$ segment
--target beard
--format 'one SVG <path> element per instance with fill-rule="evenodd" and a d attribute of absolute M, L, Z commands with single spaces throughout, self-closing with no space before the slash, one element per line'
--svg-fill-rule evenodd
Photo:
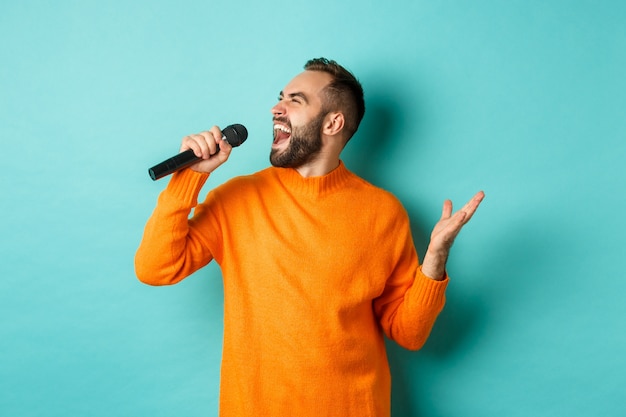
<path fill-rule="evenodd" d="M 325 114 L 322 110 L 315 118 L 305 125 L 300 127 L 292 127 L 290 141 L 288 146 L 285 150 L 272 149 L 270 155 L 270 161 L 273 166 L 284 168 L 297 168 L 313 160 L 320 152 L 322 147 L 321 130 Z M 278 117 L 274 120 L 286 123 L 290 123 L 286 120 Z"/>

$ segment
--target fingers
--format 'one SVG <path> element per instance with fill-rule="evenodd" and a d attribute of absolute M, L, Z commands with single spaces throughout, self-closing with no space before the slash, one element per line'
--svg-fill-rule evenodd
<path fill-rule="evenodd" d="M 212 152 L 211 155 L 213 155 L 217 153 L 219 158 L 223 160 L 227 159 L 233 147 L 225 140 L 223 140 L 223 134 L 218 126 L 213 126 L 209 131 L 213 136 L 216 140 L 216 152 Z M 219 153 L 217 152 L 219 149 Z"/>
<path fill-rule="evenodd" d="M 434 253 L 447 254 L 453 244 L 453 242 L 464 226 L 471 218 L 484 197 L 484 193 L 481 191 L 474 196 L 463 208 L 452 214 L 452 202 L 449 200 L 445 200 L 440 221 L 435 226 L 431 234 L 431 241 L 429 247 Z"/>
<path fill-rule="evenodd" d="M 485 195 L 483 191 L 479 191 L 470 200 L 457 213 L 464 212 L 464 216 L 465 222 L 469 221 L 472 216 L 483 199 Z M 445 219 L 450 218 L 452 214 L 452 210 L 453 206 L 451 200 L 445 200 L 443 206 L 441 219 Z"/>
<path fill-rule="evenodd" d="M 202 132 L 202 133 L 185 136 L 182 140 L 180 151 L 182 152 L 188 149 L 191 149 L 197 157 L 204 159 L 209 159 L 211 152 L 211 145 L 215 151 L 216 142 L 214 137 L 208 132 Z"/>
<path fill-rule="evenodd" d="M 182 140 L 180 151 L 192 150 L 197 157 L 203 159 L 190 166 L 193 171 L 208 173 L 212 172 L 225 162 L 227 161 L 232 150 L 231 144 L 222 139 L 222 133 L 219 127 L 215 126 L 206 131 L 196 134 L 185 136 Z"/>
<path fill-rule="evenodd" d="M 450 217 L 452 213 L 452 204 L 451 200 L 445 200 L 443 205 L 441 218 L 444 219 L 446 219 Z"/>
<path fill-rule="evenodd" d="M 484 191 L 480 191 L 473 196 L 470 200 L 460 211 L 465 212 L 464 223 L 467 223 L 472 217 L 485 196 Z"/>
<path fill-rule="evenodd" d="M 467 223 L 472 217 L 485 196 L 484 192 L 480 191 L 462 208 L 452 215 L 453 206 L 451 200 L 445 200 L 443 205 L 442 214 L 440 221 L 442 225 L 442 230 L 446 230 L 447 233 L 451 233 L 454 235 L 460 231 L 461 227 Z"/>
<path fill-rule="evenodd" d="M 210 130 L 195 134 L 189 135 L 183 138 L 180 151 L 184 151 L 188 149 L 191 149 L 197 157 L 207 160 L 219 150 L 224 150 L 226 157 L 230 152 L 231 147 L 228 143 L 222 140 L 222 133 L 218 126 L 213 126 Z"/>

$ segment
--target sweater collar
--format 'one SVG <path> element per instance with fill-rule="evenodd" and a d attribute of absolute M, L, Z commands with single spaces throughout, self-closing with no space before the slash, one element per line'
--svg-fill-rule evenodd
<path fill-rule="evenodd" d="M 342 188 L 352 174 L 340 159 L 339 166 L 329 173 L 323 176 L 311 177 L 302 177 L 296 169 L 290 168 L 275 168 L 277 174 L 281 182 L 290 190 L 295 193 L 307 195 L 312 197 L 316 197 L 333 192 Z"/>

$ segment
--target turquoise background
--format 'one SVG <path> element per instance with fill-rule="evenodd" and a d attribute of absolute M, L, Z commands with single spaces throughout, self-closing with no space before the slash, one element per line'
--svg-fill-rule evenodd
<path fill-rule="evenodd" d="M 150 181 L 146 169 L 177 152 L 182 137 L 217 124 L 244 123 L 250 138 L 211 179 L 209 187 L 267 166 L 271 135 L 271 109 L 279 92 L 310 57 L 334 58 L 355 72 L 364 85 L 368 109 L 360 131 L 344 152 L 348 168 L 397 195 L 409 211 L 421 255 L 445 197 L 460 205 L 482 188 L 488 197 L 457 241 L 448 265 L 452 278 L 446 307 L 423 351 L 410 353 L 389 342 L 393 381 L 393 416 L 626 416 L 625 248 L 626 176 L 626 1 L 305 1 L 247 2 L 236 0 L 150 2 L 56 1 L 3 1 L 0 5 L 0 130 L 2 162 L 0 212 L 0 414 L 4 416 L 216 416 L 222 329 L 222 288 L 218 267 L 211 265 L 174 287 L 152 288 L 136 281 L 132 261 L 146 221 L 168 180 Z"/>

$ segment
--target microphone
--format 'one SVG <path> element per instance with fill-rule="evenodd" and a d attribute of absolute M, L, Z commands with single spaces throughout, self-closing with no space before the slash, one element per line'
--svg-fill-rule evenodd
<path fill-rule="evenodd" d="M 201 160 L 202 158 L 197 157 L 191 149 L 189 149 L 156 165 L 149 169 L 148 172 L 153 181 L 173 173 L 174 172 L 185 168 Z M 222 140 L 224 140 L 233 147 L 236 147 L 240 145 L 247 139 L 248 133 L 246 128 L 240 124 L 234 124 L 228 126 L 221 131 L 223 135 Z M 218 145 L 216 153 L 220 151 Z"/>

